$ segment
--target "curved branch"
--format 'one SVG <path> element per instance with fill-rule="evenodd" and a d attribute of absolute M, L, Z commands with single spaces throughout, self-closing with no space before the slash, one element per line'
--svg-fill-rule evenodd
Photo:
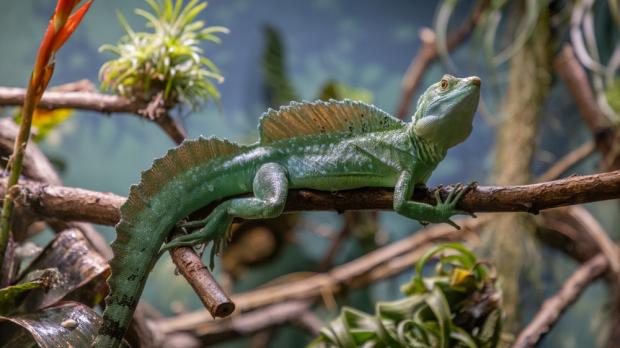
<path fill-rule="evenodd" d="M 135 115 L 156 122 L 172 139 L 178 143 L 183 140 L 186 134 L 184 129 L 177 123 L 175 122 L 167 112 L 161 112 L 155 115 L 152 109 L 152 105 L 120 96 L 105 94 L 94 92 L 71 92 L 49 91 L 44 93 L 38 107 L 42 108 L 53 109 L 67 108 L 91 111 L 95 111 L 103 113 L 126 113 Z M 0 87 L 0 105 L 11 106 L 17 106 L 22 105 L 25 97 L 25 90 L 21 88 Z"/>
<path fill-rule="evenodd" d="M 535 214 L 544 209 L 620 198 L 620 170 L 585 176 L 575 176 L 559 180 L 534 184 L 513 186 L 477 186 L 468 191 L 457 205 L 458 209 L 473 212 L 526 212 Z M 62 220 L 75 221 L 84 221 L 106 225 L 115 225 L 119 219 L 119 210 L 125 198 L 114 194 L 91 191 L 83 189 L 49 185 L 28 181 L 20 181 L 19 190 L 11 193 L 18 196 L 18 201 L 43 217 L 54 217 Z M 393 191 L 386 189 L 366 188 L 332 193 L 328 192 L 308 190 L 290 190 L 285 211 L 303 211 L 334 210 L 340 212 L 347 210 L 391 210 L 393 199 Z M 453 187 L 449 186 L 430 189 L 417 189 L 412 198 L 425 203 L 434 204 L 434 192 L 439 189 L 442 196 L 446 197 Z M 4 195 L 7 180 L 3 178 L 0 182 L 0 195 Z"/>
<path fill-rule="evenodd" d="M 557 322 L 561 315 L 572 303 L 576 301 L 589 284 L 604 274 L 608 267 L 607 259 L 604 255 L 600 254 L 585 263 L 570 276 L 559 291 L 552 297 L 546 300 L 535 317 L 519 335 L 512 348 L 523 348 L 536 346 L 540 340 Z"/>
<path fill-rule="evenodd" d="M 375 250 L 347 263 L 337 266 L 329 271 L 308 276 L 302 279 L 296 279 L 234 295 L 233 300 L 237 306 L 237 312 L 244 312 L 278 303 L 290 301 L 308 301 L 322 297 L 325 299 L 346 289 L 357 288 L 400 273 L 408 269 L 433 245 L 440 242 L 455 241 L 460 241 L 472 236 L 477 228 L 489 219 L 461 219 L 463 229 L 458 231 L 447 225 L 440 225 L 431 227 L 405 238 Z M 169 318 L 163 318 L 157 321 L 157 329 L 161 332 L 167 334 L 179 331 L 190 331 L 206 334 L 213 331 L 226 321 L 212 320 L 207 311 L 199 310 Z"/>

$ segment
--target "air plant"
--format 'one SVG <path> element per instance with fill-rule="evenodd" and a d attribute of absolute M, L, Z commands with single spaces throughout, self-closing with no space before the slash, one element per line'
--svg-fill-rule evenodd
<path fill-rule="evenodd" d="M 407 297 L 397 301 L 376 303 L 376 315 L 370 315 L 351 308 L 345 307 L 338 318 L 327 327 L 322 329 L 318 338 L 311 343 L 310 347 L 400 347 L 404 348 L 443 347 L 496 347 L 500 339 L 502 315 L 500 304 L 500 294 L 489 266 L 479 262 L 471 251 L 459 244 L 449 243 L 434 248 L 425 254 L 416 265 L 415 274 L 410 282 L 402 287 L 402 291 Z M 440 254 L 435 270 L 435 275 L 424 276 L 424 271 L 430 260 Z M 444 251 L 450 251 L 449 255 L 440 255 Z"/>
<path fill-rule="evenodd" d="M 539 18 L 551 5 L 556 9 L 551 24 L 557 32 L 569 31 L 570 42 L 580 63 L 592 73 L 591 78 L 599 107 L 612 124 L 620 124 L 620 113 L 612 107 L 616 102 L 610 98 L 616 85 L 616 73 L 620 65 L 620 44 L 616 43 L 610 52 L 605 52 L 607 44 L 613 42 L 612 37 L 620 36 L 620 14 L 617 0 L 592 0 L 560 2 L 561 4 L 554 4 L 549 0 L 523 0 L 519 1 L 495 0 L 478 0 L 476 6 L 482 9 L 480 20 L 475 29 L 476 36 L 480 39 L 487 64 L 492 69 L 506 62 L 517 53 L 534 33 L 534 29 Z M 459 0 L 442 0 L 437 7 L 434 24 L 438 52 L 446 65 L 452 70 L 456 70 L 456 66 L 449 56 L 448 41 L 448 29 L 450 21 Z M 523 14 L 513 25 L 503 25 L 506 20 L 506 9 L 522 2 Z M 499 49 L 499 33 L 502 28 L 512 29 L 503 39 L 509 44 Z M 597 42 L 597 36 L 595 32 L 597 27 L 610 28 L 607 32 L 601 34 L 607 37 Z M 598 2 L 606 2 L 606 6 L 595 6 Z M 605 63 L 603 57 L 609 57 Z"/>
<path fill-rule="evenodd" d="M 111 52 L 118 57 L 105 63 L 100 70 L 100 77 L 102 88 L 127 97 L 137 98 L 143 101 L 150 101 L 160 93 L 168 105 L 183 103 L 195 108 L 211 99 L 218 100 L 220 96 L 214 82 L 220 83 L 224 80 L 217 66 L 208 58 L 204 56 L 200 46 L 205 40 L 220 44 L 220 39 L 217 34 L 228 33 L 228 29 L 220 26 L 205 27 L 205 21 L 195 19 L 206 7 L 208 3 L 191 0 L 185 5 L 183 0 L 165 0 L 161 1 L 145 0 L 153 12 L 137 8 L 134 13 L 146 19 L 149 32 L 136 32 L 129 25 L 122 14 L 118 14 L 119 20 L 126 33 L 116 45 L 102 45 L 100 51 Z"/>

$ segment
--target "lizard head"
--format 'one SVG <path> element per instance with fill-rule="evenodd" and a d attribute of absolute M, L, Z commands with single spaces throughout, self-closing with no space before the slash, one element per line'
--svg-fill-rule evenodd
<path fill-rule="evenodd" d="M 444 75 L 440 81 L 430 86 L 418 101 L 416 112 L 413 117 L 411 128 L 415 135 L 433 144 L 438 145 L 441 149 L 446 150 L 464 141 L 471 133 L 474 114 L 477 108 L 479 99 L 480 79 L 475 76 L 464 78 L 459 78 L 449 75 Z"/>

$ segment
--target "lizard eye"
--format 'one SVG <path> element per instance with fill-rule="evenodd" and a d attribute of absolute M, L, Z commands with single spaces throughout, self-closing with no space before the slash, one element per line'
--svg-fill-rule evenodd
<path fill-rule="evenodd" d="M 440 89 L 442 90 L 446 90 L 448 88 L 449 84 L 449 83 L 446 79 L 442 79 L 440 82 Z"/>

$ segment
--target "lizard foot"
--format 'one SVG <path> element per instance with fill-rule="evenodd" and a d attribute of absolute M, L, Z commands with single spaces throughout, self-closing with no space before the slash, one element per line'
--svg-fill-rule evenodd
<path fill-rule="evenodd" d="M 457 229 L 461 227 L 450 218 L 454 215 L 468 215 L 475 218 L 476 216 L 474 213 L 456 209 L 456 205 L 465 193 L 477 185 L 477 182 L 473 182 L 465 186 L 458 184 L 448 195 L 444 202 L 441 197 L 439 190 L 435 191 L 436 204 L 435 208 L 441 217 L 442 222 L 447 223 Z"/>

